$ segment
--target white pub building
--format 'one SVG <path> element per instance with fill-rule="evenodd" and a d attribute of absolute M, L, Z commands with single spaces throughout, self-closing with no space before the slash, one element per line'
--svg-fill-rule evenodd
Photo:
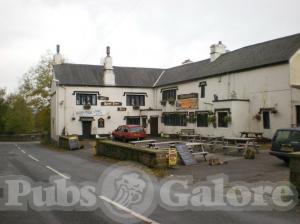
<path fill-rule="evenodd" d="M 300 34 L 289 36 L 245 47 L 232 51 L 228 51 L 222 42 L 210 46 L 210 58 L 196 62 L 186 61 L 181 65 L 166 69 L 113 66 L 111 54 L 108 46 L 103 65 L 92 65 L 63 63 L 62 56 L 57 47 L 57 53 L 54 57 L 54 74 L 52 86 L 51 117 L 51 137 L 56 142 L 59 136 L 75 134 L 83 138 L 89 138 L 109 134 L 121 124 L 139 124 L 145 127 L 148 134 L 156 135 L 160 133 L 175 134 L 184 129 L 194 129 L 196 133 L 204 135 L 229 136 L 239 136 L 242 131 L 262 132 L 264 137 L 271 138 L 277 128 L 282 128 L 300 126 Z"/>

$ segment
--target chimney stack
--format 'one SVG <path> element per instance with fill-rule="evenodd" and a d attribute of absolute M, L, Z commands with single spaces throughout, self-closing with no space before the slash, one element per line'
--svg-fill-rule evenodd
<path fill-rule="evenodd" d="M 62 64 L 63 62 L 63 58 L 61 54 L 60 53 L 60 45 L 57 44 L 56 47 L 56 54 L 55 54 L 53 59 L 54 65 Z"/>
<path fill-rule="evenodd" d="M 112 57 L 110 55 L 110 48 L 108 45 L 106 48 L 106 53 L 107 55 L 104 60 L 104 85 L 107 86 L 115 86 L 115 75 L 113 69 L 112 61 Z"/>
<path fill-rule="evenodd" d="M 214 61 L 223 54 L 227 52 L 226 47 L 222 42 L 223 41 L 219 41 L 218 44 L 215 44 L 211 45 L 210 49 L 211 51 L 210 53 L 211 57 L 210 61 L 212 62 Z"/>

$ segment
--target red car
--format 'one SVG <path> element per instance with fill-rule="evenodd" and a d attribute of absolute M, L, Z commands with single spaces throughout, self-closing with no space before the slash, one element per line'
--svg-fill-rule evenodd
<path fill-rule="evenodd" d="M 128 140 L 134 140 L 136 139 L 141 140 L 147 137 L 144 129 L 142 126 L 138 125 L 121 125 L 123 126 L 119 126 L 116 130 L 112 132 L 112 135 L 113 139 L 119 139 L 124 141 L 125 142 Z"/>

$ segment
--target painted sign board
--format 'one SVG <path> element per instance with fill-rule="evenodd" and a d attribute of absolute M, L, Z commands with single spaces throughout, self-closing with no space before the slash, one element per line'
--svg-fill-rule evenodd
<path fill-rule="evenodd" d="M 120 111 L 126 111 L 128 109 L 125 107 L 118 107 L 117 110 Z"/>
<path fill-rule="evenodd" d="M 178 95 L 178 99 L 176 104 L 176 108 L 179 110 L 194 109 L 198 109 L 198 93 L 189 93 L 191 94 L 186 94 Z"/>
<path fill-rule="evenodd" d="M 94 110 L 90 110 L 88 111 L 86 110 L 80 111 L 76 111 L 76 115 L 79 116 L 85 117 L 94 116 L 99 116 L 103 115 L 102 111 L 98 109 Z"/>

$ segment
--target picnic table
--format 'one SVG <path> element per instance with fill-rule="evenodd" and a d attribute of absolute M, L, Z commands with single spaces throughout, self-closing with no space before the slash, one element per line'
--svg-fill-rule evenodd
<path fill-rule="evenodd" d="M 257 152 L 259 147 L 255 142 L 256 138 L 252 138 L 238 137 L 224 137 L 224 143 L 223 148 L 235 148 L 239 151 L 245 150 L 250 146 L 254 147 Z M 229 142 L 233 142 L 235 144 L 233 145 L 229 145 Z"/>
<path fill-rule="evenodd" d="M 197 134 L 180 134 L 179 136 L 180 140 L 187 139 L 185 140 L 195 141 L 197 139 L 201 140 L 201 135 Z"/>
<path fill-rule="evenodd" d="M 190 143 L 186 143 L 186 147 L 187 146 L 191 149 L 191 153 L 194 155 L 202 155 L 205 161 L 207 161 L 206 156 L 209 153 L 205 151 L 204 146 L 209 144 L 201 142 L 188 142 Z"/>
<path fill-rule="evenodd" d="M 148 139 L 146 140 L 132 141 L 128 142 L 131 144 L 135 146 L 138 145 L 143 145 L 143 144 L 147 145 L 147 144 L 156 142 L 157 141 L 152 139 Z"/>
<path fill-rule="evenodd" d="M 241 137 L 245 137 L 248 138 L 249 136 L 252 137 L 259 138 L 263 138 L 263 133 L 261 132 L 252 132 L 242 131 L 244 132 L 239 132 L 241 133 Z"/>
<path fill-rule="evenodd" d="M 201 140 L 203 143 L 204 141 L 212 144 L 222 143 L 223 145 L 223 136 L 203 136 L 202 135 Z"/>
<path fill-rule="evenodd" d="M 163 142 L 152 142 L 147 145 L 151 148 L 158 148 L 160 146 L 170 146 L 174 145 L 178 143 L 180 143 L 180 141 L 167 141 Z"/>

